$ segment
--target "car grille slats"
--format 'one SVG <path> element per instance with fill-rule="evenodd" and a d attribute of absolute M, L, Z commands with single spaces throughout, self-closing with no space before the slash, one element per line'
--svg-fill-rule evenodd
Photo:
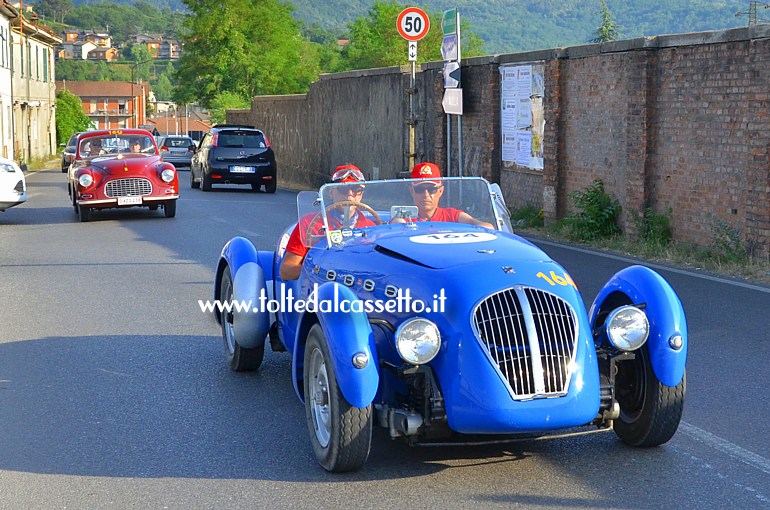
<path fill-rule="evenodd" d="M 501 377 L 507 384 L 514 399 L 521 400 L 561 396 L 568 391 L 577 344 L 577 324 L 575 312 L 567 302 L 553 294 L 529 287 L 519 286 L 490 295 L 476 307 L 473 316 L 474 329 L 491 362 L 496 366 Z"/>
<path fill-rule="evenodd" d="M 152 185 L 149 180 L 142 178 L 125 178 L 123 179 L 116 179 L 109 181 L 105 184 L 105 195 L 111 198 L 134 196 L 141 196 L 150 195 L 152 192 Z"/>

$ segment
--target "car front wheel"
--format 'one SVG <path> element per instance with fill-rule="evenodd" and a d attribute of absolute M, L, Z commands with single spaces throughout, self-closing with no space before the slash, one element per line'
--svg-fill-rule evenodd
<path fill-rule="evenodd" d="M 343 396 L 338 385 L 326 338 L 320 325 L 316 324 L 309 330 L 304 358 L 304 397 L 306 412 L 306 418 L 313 450 L 317 460 L 324 469 L 333 472 L 344 472 L 357 470 L 366 462 L 370 449 L 373 421 L 371 404 L 365 408 L 360 408 L 350 405 Z"/>
<path fill-rule="evenodd" d="M 202 173 L 201 182 L 201 187 L 202 191 L 206 192 L 211 191 L 212 184 L 211 177 L 209 176 L 204 172 Z"/>
<path fill-rule="evenodd" d="M 191 189 L 199 189 L 200 187 L 200 182 L 196 182 L 194 177 L 194 173 L 191 167 L 190 172 L 190 185 Z"/>
<path fill-rule="evenodd" d="M 233 315 L 232 311 L 223 310 L 221 320 L 222 334 L 224 343 L 225 351 L 230 367 L 233 371 L 253 371 L 258 369 L 264 357 L 264 342 L 261 346 L 251 349 L 245 348 L 239 345 L 234 335 L 233 324 Z M 224 270 L 220 286 L 220 303 L 231 303 L 233 298 L 233 286 L 231 273 L 228 265 Z"/>
<path fill-rule="evenodd" d="M 163 203 L 165 218 L 171 218 L 175 217 L 176 213 L 176 200 L 169 200 Z"/>
<path fill-rule="evenodd" d="M 681 419 L 686 389 L 686 373 L 678 385 L 671 387 L 663 385 L 654 373 L 647 346 L 637 351 L 635 359 L 619 362 L 615 386 L 617 400 L 620 406 L 620 416 L 614 423 L 614 431 L 622 441 L 632 446 L 645 447 L 657 446 L 666 443 L 675 434 Z"/>
<path fill-rule="evenodd" d="M 90 217 L 91 209 L 88 207 L 82 206 L 78 206 L 79 208 L 79 218 L 81 222 L 86 222 L 90 221 Z"/>

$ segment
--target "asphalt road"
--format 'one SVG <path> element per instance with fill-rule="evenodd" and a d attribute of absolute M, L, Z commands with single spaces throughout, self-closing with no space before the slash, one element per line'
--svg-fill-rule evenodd
<path fill-rule="evenodd" d="M 63 173 L 52 170 L 28 174 L 29 202 L 0 215 L 0 509 L 257 508 L 621 508 L 770 508 L 770 410 L 768 364 L 770 357 L 770 289 L 691 272 L 658 268 L 679 293 L 688 316 L 690 339 L 687 400 L 681 429 L 667 445 L 649 450 L 623 446 L 612 433 L 492 447 L 408 448 L 376 430 L 369 462 L 357 473 L 334 476 L 323 471 L 312 457 L 302 406 L 292 389 L 288 354 L 267 352 L 264 366 L 255 374 L 235 374 L 226 367 L 218 325 L 197 306 L 212 295 L 213 272 L 221 246 L 236 234 L 251 238 L 259 249 L 271 249 L 280 232 L 296 216 L 295 195 L 287 190 L 270 195 L 234 187 L 207 193 L 187 188 L 187 173 L 182 172 L 183 191 L 174 220 L 140 209 L 99 213 L 91 223 L 79 223 L 68 201 Z M 616 270 L 634 261 L 564 246 L 536 241 L 567 268 L 588 300 Z"/>

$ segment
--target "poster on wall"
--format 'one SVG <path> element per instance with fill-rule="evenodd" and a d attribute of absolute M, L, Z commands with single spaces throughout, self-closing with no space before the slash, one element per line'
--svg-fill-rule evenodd
<path fill-rule="evenodd" d="M 543 107 L 544 85 L 544 62 L 504 65 L 500 66 L 501 84 L 501 115 L 502 161 L 504 167 L 514 165 L 536 170 L 543 170 L 543 135 L 545 125 Z"/>

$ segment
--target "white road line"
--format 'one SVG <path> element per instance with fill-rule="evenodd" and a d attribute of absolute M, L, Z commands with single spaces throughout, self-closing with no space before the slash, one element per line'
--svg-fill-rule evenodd
<path fill-rule="evenodd" d="M 564 244 L 556 243 L 543 240 L 536 238 L 528 238 L 529 241 L 535 244 L 542 244 L 571 250 L 583 253 L 600 256 L 606 258 L 622 261 L 634 264 L 642 264 L 648 267 L 662 271 L 666 271 L 711 281 L 727 284 L 766 293 L 770 293 L 770 287 L 765 287 L 758 285 L 700 273 L 691 271 L 634 259 L 618 255 L 610 254 L 595 250 L 581 248 Z"/>
<path fill-rule="evenodd" d="M 740 461 L 765 473 L 770 475 L 770 459 L 765 458 L 695 426 L 684 422 L 680 422 L 678 431 L 695 439 Z"/>

